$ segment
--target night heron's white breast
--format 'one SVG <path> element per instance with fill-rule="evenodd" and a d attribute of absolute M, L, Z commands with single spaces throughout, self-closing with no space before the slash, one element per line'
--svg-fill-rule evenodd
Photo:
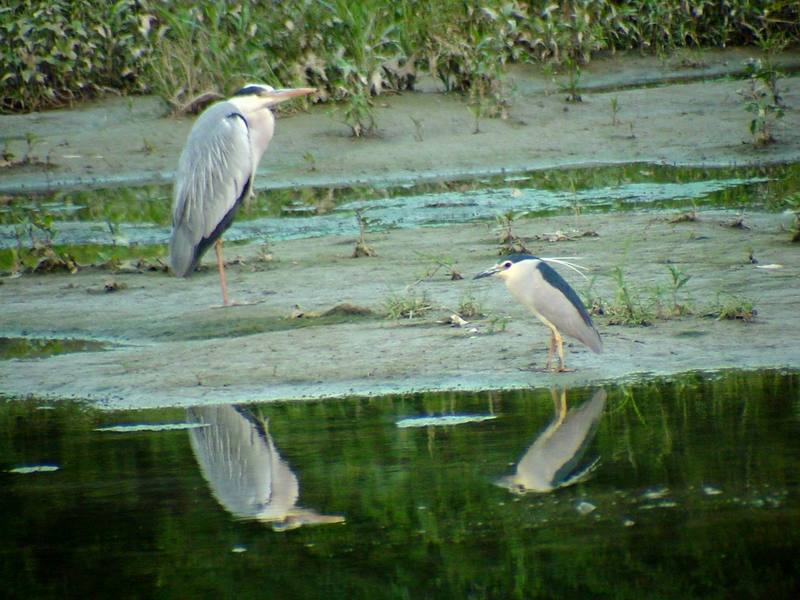
<path fill-rule="evenodd" d="M 550 286 L 545 281 L 538 268 L 539 260 L 526 260 L 513 264 L 504 274 L 505 283 L 508 290 L 514 298 L 530 310 L 537 316 L 541 316 L 543 307 L 546 307 L 546 302 L 551 298 L 552 294 L 549 290 Z M 557 289 L 555 293 L 560 294 Z"/>

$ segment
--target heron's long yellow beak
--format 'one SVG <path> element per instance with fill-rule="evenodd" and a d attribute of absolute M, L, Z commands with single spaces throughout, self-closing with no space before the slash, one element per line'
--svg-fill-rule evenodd
<path fill-rule="evenodd" d="M 316 88 L 284 88 L 266 92 L 262 95 L 268 102 L 270 106 L 283 102 L 292 98 L 309 94 L 317 91 Z"/>

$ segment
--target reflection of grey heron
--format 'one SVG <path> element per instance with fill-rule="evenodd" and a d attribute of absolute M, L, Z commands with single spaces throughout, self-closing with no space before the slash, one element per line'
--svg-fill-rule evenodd
<path fill-rule="evenodd" d="M 206 425 L 190 430 L 191 445 L 202 472 L 216 498 L 224 508 L 239 518 L 271 523 L 274 530 L 294 529 L 306 524 L 343 523 L 344 517 L 336 515 L 322 515 L 313 510 L 297 507 L 299 486 L 297 478 L 287 463 L 280 457 L 269 433 L 266 422 L 258 418 L 245 408 L 225 405 L 195 407 L 187 410 L 187 422 Z"/>
<path fill-rule="evenodd" d="M 566 370 L 561 332 L 578 340 L 597 353 L 602 352 L 602 342 L 583 303 L 573 289 L 545 260 L 526 254 L 513 254 L 506 257 L 495 266 L 476 275 L 474 279 L 495 275 L 504 280 L 507 288 L 512 295 L 550 329 L 551 337 L 546 368 L 550 368 L 554 351 L 557 347 L 560 362 L 559 371 Z"/>
<path fill-rule="evenodd" d="M 579 465 L 589 443 L 594 435 L 606 401 L 606 392 L 600 389 L 584 404 L 567 412 L 566 389 L 558 395 L 552 390 L 556 416 L 543 432 L 539 434 L 518 463 L 514 474 L 501 478 L 498 484 L 517 494 L 532 492 L 544 493 L 581 482 L 593 471 L 599 462 L 599 458 L 584 466 Z"/>
<path fill-rule="evenodd" d="M 229 304 L 225 279 L 221 247 L 221 235 L 230 226 L 241 203 L 249 196 L 258 164 L 273 135 L 275 123 L 270 107 L 286 100 L 313 92 L 313 88 L 282 89 L 276 90 L 269 86 L 249 83 L 228 100 L 215 103 L 203 112 L 194 123 L 180 158 L 174 184 L 173 227 L 170 243 L 170 265 L 177 276 L 186 277 L 192 273 L 205 251 L 214 243 L 219 272 L 224 306 Z"/>

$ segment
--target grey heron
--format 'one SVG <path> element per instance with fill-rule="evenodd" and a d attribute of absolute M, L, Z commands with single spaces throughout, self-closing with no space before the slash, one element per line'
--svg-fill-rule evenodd
<path fill-rule="evenodd" d="M 523 494 L 529 492 L 546 493 L 584 481 L 599 463 L 599 457 L 582 467 L 581 460 L 595 432 L 606 402 L 606 392 L 600 388 L 591 399 L 573 410 L 567 411 L 566 390 L 557 395 L 556 390 L 551 390 L 555 409 L 555 416 L 552 422 L 538 435 L 517 464 L 514 474 L 502 478 L 496 483 L 516 494 Z"/>
<path fill-rule="evenodd" d="M 344 522 L 344 517 L 337 515 L 323 515 L 313 510 L 296 506 L 299 495 L 298 479 L 287 462 L 280 456 L 269 432 L 268 423 L 244 407 L 222 405 L 187 408 L 187 421 L 201 426 L 190 430 L 191 446 L 202 472 L 218 502 L 237 518 L 257 520 L 269 524 L 278 532 L 306 525 Z"/>
<path fill-rule="evenodd" d="M 277 89 L 261 84 L 247 84 L 231 98 L 211 105 L 195 121 L 180 157 L 173 188 L 173 225 L 170 242 L 170 264 L 175 274 L 180 277 L 190 276 L 204 253 L 213 244 L 215 249 L 224 305 L 229 305 L 222 253 L 221 235 L 231 224 L 241 203 L 250 195 L 258 164 L 274 133 L 275 120 L 270 107 L 287 100 L 314 92 L 315 88 Z"/>
<path fill-rule="evenodd" d="M 547 362 L 547 369 L 551 366 L 554 351 L 557 347 L 560 362 L 557 371 L 566 371 L 564 356 L 562 333 L 580 341 L 596 353 L 601 353 L 603 348 L 601 339 L 585 307 L 575 291 L 545 260 L 526 254 L 513 254 L 507 256 L 495 266 L 476 275 L 474 279 L 496 275 L 505 282 L 508 291 L 550 329 L 551 336 Z"/>

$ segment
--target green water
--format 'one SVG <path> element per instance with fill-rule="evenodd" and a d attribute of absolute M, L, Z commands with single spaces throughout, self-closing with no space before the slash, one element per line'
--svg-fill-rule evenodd
<path fill-rule="evenodd" d="M 93 410 L 77 404 L 11 400 L 0 404 L 0 577 L 10 598 L 138 597 L 189 598 L 792 598 L 800 585 L 800 375 L 774 372 L 731 373 L 716 377 L 688 375 L 672 381 L 569 391 L 565 396 L 570 411 L 554 424 L 562 399 L 549 391 L 403 396 L 333 401 L 118 413 Z M 515 473 L 545 473 L 548 461 L 574 473 L 589 469 L 582 480 L 547 493 L 513 493 L 497 481 Z M 495 417 L 448 426 L 398 427 L 401 419 L 459 415 Z M 192 429 L 114 432 L 97 428 L 146 423 L 192 425 Z M 50 466 L 48 472 L 11 473 L 12 468 Z"/>
<path fill-rule="evenodd" d="M 40 358 L 65 353 L 89 351 L 99 351 L 107 349 L 109 344 L 93 340 L 87 340 L 68 338 L 36 338 L 14 337 L 0 337 L 0 359 L 23 358 Z"/>
<path fill-rule="evenodd" d="M 263 190 L 242 208 L 225 236 L 226 242 L 282 240 L 333 235 L 357 235 L 356 210 L 365 210 L 369 231 L 448 225 L 492 219 L 510 212 L 521 218 L 594 211 L 655 210 L 712 207 L 777 210 L 796 206 L 800 185 L 800 165 L 794 164 L 768 168 L 712 169 L 629 164 L 611 167 L 553 170 L 451 181 L 422 182 L 417 185 L 385 187 L 309 188 Z M 171 189 L 167 186 L 145 186 L 141 187 L 59 192 L 44 196 L 6 197 L 0 203 L 0 269 L 9 270 L 20 262 L 31 268 L 38 255 L 28 256 L 32 247 L 52 244 L 58 252 L 72 256 L 78 264 L 104 265 L 133 258 L 163 258 L 170 231 Z"/>

